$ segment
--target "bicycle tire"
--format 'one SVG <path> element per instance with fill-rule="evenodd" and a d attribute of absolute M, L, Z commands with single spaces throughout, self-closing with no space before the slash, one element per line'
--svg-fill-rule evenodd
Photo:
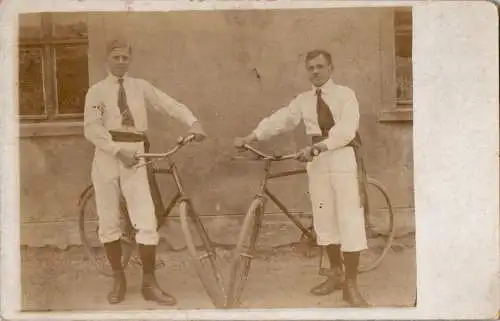
<path fill-rule="evenodd" d="M 103 244 L 99 241 L 98 234 L 98 224 L 97 222 L 95 231 L 90 230 L 89 222 L 97 220 L 97 214 L 94 210 L 95 216 L 94 218 L 91 212 L 95 207 L 95 192 L 92 184 L 85 189 L 80 198 L 79 207 L 79 235 L 86 254 L 95 267 L 98 273 L 109 277 L 113 276 L 113 274 L 106 257 Z M 130 221 L 124 200 L 120 200 L 120 209 L 123 225 L 122 229 L 123 233 L 121 240 L 122 246 L 122 261 L 123 269 L 127 267 L 131 257 L 135 244 L 135 232 Z M 95 238 L 94 243 L 90 240 L 92 234 Z"/>
<path fill-rule="evenodd" d="M 240 306 L 240 299 L 243 292 L 244 285 L 247 280 L 256 245 L 257 238 L 260 228 L 264 206 L 262 199 L 255 199 L 252 202 L 246 214 L 239 234 L 234 256 L 230 266 L 230 274 L 228 295 L 226 305 L 227 308 L 234 308 Z M 247 241 L 249 241 L 247 246 Z"/>
<path fill-rule="evenodd" d="M 216 308 L 224 308 L 226 303 L 226 299 L 224 282 L 217 262 L 217 254 L 210 240 L 207 232 L 200 219 L 194 211 L 191 205 L 188 201 L 184 200 L 179 203 L 181 228 L 185 237 L 186 245 L 196 271 L 203 286 Z M 193 224 L 202 242 L 202 255 L 200 256 L 198 251 L 200 247 L 195 245 L 194 239 L 189 224 L 190 220 Z M 207 259 L 209 263 L 207 268 L 207 264 L 204 264 Z"/>
<path fill-rule="evenodd" d="M 388 224 L 387 229 L 375 231 L 371 230 L 373 226 L 367 226 L 367 239 L 369 248 L 361 253 L 359 272 L 363 273 L 371 271 L 375 269 L 379 266 L 391 247 L 393 242 L 396 230 L 395 226 L 395 216 L 391 202 L 386 190 L 381 183 L 371 178 L 367 178 L 367 184 L 365 200 L 365 206 L 368 210 L 367 215 L 367 225 L 370 225 L 375 216 L 374 209 L 370 207 L 370 202 L 372 205 L 375 201 L 368 196 L 368 186 L 377 191 L 382 195 L 383 207 L 386 209 L 383 215 L 387 216 L 385 220 Z M 369 263 L 365 264 L 362 263 L 363 259 L 369 254 L 372 258 Z M 381 245 L 380 242 L 384 242 Z"/>

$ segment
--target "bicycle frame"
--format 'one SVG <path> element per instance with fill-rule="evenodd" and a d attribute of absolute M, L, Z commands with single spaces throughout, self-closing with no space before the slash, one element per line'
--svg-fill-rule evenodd
<path fill-rule="evenodd" d="M 147 166 L 149 185 L 150 185 L 151 193 L 155 207 L 155 212 L 157 219 L 159 229 L 163 224 L 175 206 L 179 201 L 184 199 L 189 200 L 185 193 L 179 173 L 176 166 L 174 162 L 170 161 L 167 168 L 156 167 L 152 165 Z M 160 188 L 158 182 L 156 178 L 156 174 L 168 174 L 173 178 L 177 191 L 168 204 L 165 208 L 161 195 Z"/>
<path fill-rule="evenodd" d="M 301 224 L 299 220 L 292 216 L 284 204 L 273 194 L 270 191 L 267 187 L 268 180 L 288 176 L 305 173 L 305 169 L 292 170 L 275 173 L 271 173 L 270 169 L 272 161 L 278 161 L 288 159 L 294 159 L 293 155 L 289 155 L 278 157 L 265 154 L 246 144 L 244 148 L 258 156 L 260 160 L 264 160 L 265 162 L 264 176 L 261 182 L 259 190 L 256 197 L 263 198 L 266 194 L 290 220 L 302 231 L 303 235 L 307 236 L 311 241 L 315 241 L 315 236 Z M 362 204 L 364 204 L 364 213 L 366 226 L 370 226 L 370 222 L 368 213 L 367 186 L 367 178 L 363 160 L 361 159 L 355 149 L 356 159 L 359 164 L 358 173 L 360 196 Z"/>
<path fill-rule="evenodd" d="M 315 241 L 314 235 L 307 229 L 303 225 L 297 218 L 293 216 L 284 204 L 268 189 L 267 184 L 269 180 L 290 176 L 306 173 L 306 169 L 298 169 L 279 172 L 272 173 L 270 169 L 272 164 L 273 160 L 267 159 L 265 160 L 264 175 L 261 181 L 259 189 L 256 195 L 257 198 L 263 198 L 266 196 L 293 222 L 296 227 L 300 229 L 303 234 L 308 237 L 311 241 Z"/>

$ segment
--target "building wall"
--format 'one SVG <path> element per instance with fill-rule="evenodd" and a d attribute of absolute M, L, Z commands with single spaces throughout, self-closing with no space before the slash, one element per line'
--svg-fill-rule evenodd
<path fill-rule="evenodd" d="M 205 125 L 210 138 L 202 144 L 190 146 L 175 156 L 187 191 L 193 198 L 196 207 L 203 215 L 239 213 L 244 212 L 257 188 L 262 171 L 262 163 L 231 160 L 235 152 L 232 143 L 233 137 L 249 133 L 260 119 L 288 103 L 296 94 L 310 88 L 303 67 L 304 53 L 313 48 L 321 47 L 332 51 L 335 65 L 334 82 L 353 88 L 357 94 L 361 110 L 361 132 L 365 147 L 364 151 L 369 174 L 385 185 L 399 213 L 407 214 L 413 208 L 412 149 L 412 123 L 379 123 L 377 114 L 393 104 L 387 94 L 393 84 L 391 29 L 391 9 L 359 9 L 214 12 L 91 14 L 89 18 L 89 82 L 94 83 L 106 76 L 105 61 L 105 45 L 107 40 L 119 34 L 126 34 L 134 46 L 134 54 L 130 74 L 148 80 L 173 97 L 187 105 Z M 73 136 L 25 138 L 21 140 L 21 213 L 23 243 L 34 245 L 79 243 L 76 228 L 78 195 L 89 182 L 92 147 L 79 133 Z M 283 179 L 270 185 L 291 210 L 310 213 L 307 191 L 307 177 L 303 176 Z M 188 129 L 178 122 L 150 113 L 150 134 L 153 149 L 158 151 L 174 143 Z M 303 128 L 258 145 L 267 151 L 292 152 L 305 143 Z M 276 169 L 295 168 L 301 165 L 292 162 L 277 165 Z M 168 180 L 162 178 L 161 182 L 168 192 L 173 190 Z M 270 213 L 277 210 L 270 206 Z"/>

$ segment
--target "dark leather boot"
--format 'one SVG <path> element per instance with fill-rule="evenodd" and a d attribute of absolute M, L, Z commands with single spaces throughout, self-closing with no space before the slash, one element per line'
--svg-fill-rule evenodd
<path fill-rule="evenodd" d="M 108 294 L 107 299 L 110 304 L 116 304 L 121 302 L 124 300 L 127 286 L 126 281 L 125 274 L 122 268 L 122 262 L 121 264 L 122 254 L 121 241 L 117 240 L 109 243 L 104 243 L 105 252 L 110 264 L 113 271 L 113 284 L 111 290 Z"/>
<path fill-rule="evenodd" d="M 333 275 L 328 277 L 325 281 L 314 287 L 310 290 L 311 294 L 318 296 L 322 296 L 327 295 L 332 293 L 336 290 L 342 289 L 344 281 L 344 274 L 341 268 L 337 266 L 337 268 L 332 269 Z"/>
<path fill-rule="evenodd" d="M 370 306 L 363 297 L 358 290 L 357 281 L 353 279 L 346 279 L 343 290 L 343 300 L 344 300 L 349 303 L 352 307 L 360 307 L 365 308 Z"/>
<path fill-rule="evenodd" d="M 108 294 L 108 302 L 111 304 L 116 304 L 121 302 L 124 300 L 126 291 L 126 287 L 127 287 L 125 275 L 123 271 L 114 271 L 113 274 L 113 279 L 114 279 L 112 288 L 110 292 Z"/>
<path fill-rule="evenodd" d="M 360 252 L 344 252 L 344 261 L 346 269 L 346 279 L 344 283 L 343 290 L 343 300 L 347 301 L 352 307 L 370 307 L 359 291 L 357 282 L 359 259 Z"/>
<path fill-rule="evenodd" d="M 141 289 L 142 294 L 144 299 L 148 301 L 154 301 L 162 305 L 166 305 L 171 306 L 178 304 L 177 303 L 176 299 L 171 295 L 161 289 L 155 278 L 153 274 L 143 274 L 143 281 Z"/>
<path fill-rule="evenodd" d="M 325 281 L 314 287 L 310 290 L 311 294 L 318 296 L 322 296 L 330 294 L 337 290 L 341 290 L 344 280 L 344 274 L 341 267 L 341 258 L 340 245 L 336 244 L 331 244 L 326 246 L 326 251 L 328 256 L 331 269 L 333 274 L 326 279 Z"/>
<path fill-rule="evenodd" d="M 154 301 L 160 304 L 165 305 L 176 305 L 177 303 L 176 299 L 171 295 L 161 289 L 154 275 L 155 261 L 155 246 L 151 245 L 145 245 L 139 244 L 139 252 L 141 259 L 143 267 L 143 281 L 141 289 L 142 294 L 144 299 L 148 301 Z"/>

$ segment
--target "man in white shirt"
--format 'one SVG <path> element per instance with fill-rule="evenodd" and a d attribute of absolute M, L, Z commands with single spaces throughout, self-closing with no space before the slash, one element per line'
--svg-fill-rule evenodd
<path fill-rule="evenodd" d="M 122 39 L 115 39 L 108 44 L 107 53 L 108 77 L 90 87 L 85 99 L 84 128 L 84 136 L 95 145 L 95 151 L 91 174 L 95 192 L 97 211 L 99 219 L 99 237 L 105 248 L 106 254 L 114 273 L 114 280 L 112 288 L 108 295 L 108 303 L 115 304 L 124 300 L 126 289 L 126 281 L 121 262 L 122 257 L 119 200 L 121 193 L 125 197 L 132 224 L 137 231 L 136 236 L 143 268 L 143 280 L 141 289 L 144 299 L 154 301 L 166 305 L 176 305 L 176 299 L 161 289 L 154 276 L 156 249 L 159 239 L 156 216 L 145 166 L 133 167 L 140 161 L 134 156 L 138 152 L 144 152 L 147 140 L 144 132 L 148 129 L 146 102 L 160 112 L 166 115 L 172 116 L 190 126 L 190 133 L 194 134 L 196 140 L 201 142 L 206 136 L 202 127 L 190 110 L 161 91 L 145 80 L 131 77 L 127 74 L 132 57 L 132 47 Z"/>
<path fill-rule="evenodd" d="M 312 288 L 310 292 L 316 295 L 327 295 L 338 289 L 343 289 L 343 299 L 357 307 L 368 307 L 367 303 L 359 292 L 357 284 L 357 275 L 360 251 L 367 249 L 363 210 L 361 204 L 357 174 L 357 163 L 353 146 L 359 139 L 357 134 L 359 123 L 359 108 L 356 96 L 351 89 L 335 84 L 331 79 L 333 68 L 330 54 L 324 50 L 315 50 L 307 53 L 305 62 L 310 81 L 313 86 L 312 90 L 300 94 L 287 106 L 280 109 L 268 117 L 263 119 L 250 134 L 242 138 L 236 138 L 234 144 L 239 148 L 256 140 L 264 140 L 293 129 L 302 121 L 311 140 L 311 145 L 304 148 L 298 153 L 298 159 L 307 163 L 310 196 L 313 209 L 313 221 L 318 244 L 326 247 L 333 274 L 322 283 Z M 314 148 L 322 152 L 316 157 L 312 156 Z M 345 274 L 342 268 L 342 255 L 345 268 Z"/>

